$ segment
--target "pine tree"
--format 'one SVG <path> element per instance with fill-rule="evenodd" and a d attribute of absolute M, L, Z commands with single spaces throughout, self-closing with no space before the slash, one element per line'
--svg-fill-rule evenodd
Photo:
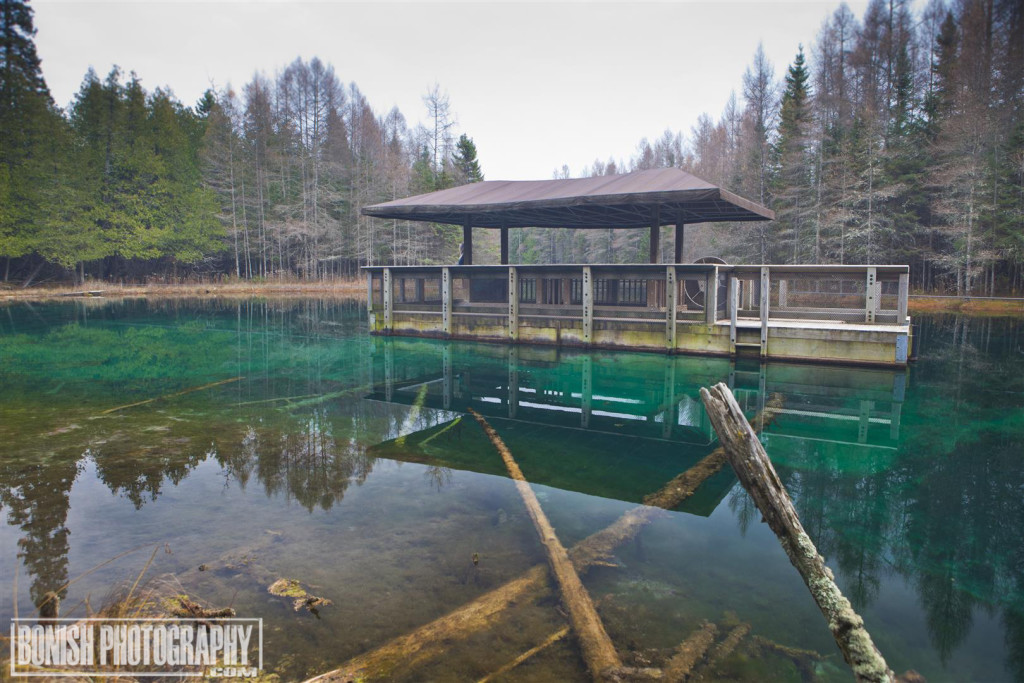
<path fill-rule="evenodd" d="M 5 257 L 4 280 L 8 279 L 10 260 L 36 251 L 44 230 L 43 221 L 46 214 L 45 192 L 54 183 L 61 149 L 63 121 L 55 107 L 42 75 L 33 39 L 35 34 L 32 10 L 24 0 L 0 0 L 0 104 L 0 192 L 4 207 L 0 212 L 0 256 Z"/>
<path fill-rule="evenodd" d="M 462 183 L 473 183 L 483 181 L 484 177 L 477 158 L 477 149 L 473 140 L 463 133 L 457 141 L 453 160 L 458 180 Z"/>
<path fill-rule="evenodd" d="M 772 253 L 772 262 L 789 260 L 795 264 L 803 261 L 801 240 L 807 237 L 806 233 L 813 216 L 814 201 L 813 186 L 813 158 L 809 145 L 809 135 L 812 122 L 810 106 L 809 77 L 802 45 L 785 78 L 785 88 L 781 102 L 779 130 L 775 150 L 779 165 L 774 191 L 781 236 L 789 240 L 790 246 L 786 254 Z M 814 244 L 815 255 L 820 252 L 819 244 Z"/>

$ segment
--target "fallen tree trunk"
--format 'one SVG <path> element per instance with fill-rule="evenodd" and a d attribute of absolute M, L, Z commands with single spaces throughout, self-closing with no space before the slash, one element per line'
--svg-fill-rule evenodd
<path fill-rule="evenodd" d="M 714 643 L 717 633 L 717 626 L 712 623 L 705 621 L 698 630 L 677 647 L 676 652 L 667 663 L 664 669 L 664 679 L 670 683 L 682 683 L 688 679 L 696 666 L 703 661 L 710 648 Z"/>
<path fill-rule="evenodd" d="M 407 634 L 393 639 L 374 649 L 353 658 L 338 668 L 310 679 L 307 683 L 325 683 L 358 679 L 372 680 L 389 678 L 399 666 L 410 668 L 442 655 L 449 649 L 451 640 L 463 638 L 493 626 L 507 608 L 543 598 L 550 594 L 547 568 L 543 565 L 536 565 L 518 577 Z M 589 536 L 568 551 L 576 571 L 584 573 L 593 566 L 606 563 L 618 546 L 634 538 L 642 528 L 665 510 L 677 507 L 690 497 L 702 483 L 722 469 L 727 461 L 724 450 L 720 447 L 645 499 L 645 505 L 628 510 L 612 525 Z M 755 418 L 755 424 L 769 426 L 782 406 L 782 397 L 774 394 L 767 401 L 763 412 Z"/>
<path fill-rule="evenodd" d="M 535 655 L 539 653 L 568 635 L 570 631 L 570 627 L 563 627 L 550 635 L 538 645 L 525 652 L 510 662 L 504 665 L 492 673 L 480 679 L 477 683 L 486 683 L 512 670 Z"/>
<path fill-rule="evenodd" d="M 510 476 L 514 481 L 543 546 L 553 575 L 557 581 L 562 600 L 568 610 L 571 623 L 580 643 L 584 659 L 593 679 L 599 681 L 607 670 L 622 667 L 622 663 L 612 642 L 606 631 L 589 594 L 583 585 L 565 548 L 558 538 L 537 497 L 506 445 L 497 433 L 478 412 L 470 408 L 469 412 L 480 425 L 502 459 Z"/>
<path fill-rule="evenodd" d="M 149 404 L 158 401 L 176 397 L 230 383 L 237 382 L 245 378 L 242 376 L 221 380 L 175 392 L 136 402 L 107 409 L 100 412 L 99 415 L 106 415 L 130 408 Z"/>
<path fill-rule="evenodd" d="M 725 384 L 719 383 L 710 390 L 701 388 L 701 397 L 729 461 L 743 486 L 748 492 L 776 536 L 793 565 L 797 568 L 826 619 L 835 640 L 858 681 L 877 683 L 891 683 L 896 677 L 874 644 L 862 620 L 836 585 L 833 575 L 802 526 L 791 500 L 758 438 L 743 414 L 732 393 Z"/>

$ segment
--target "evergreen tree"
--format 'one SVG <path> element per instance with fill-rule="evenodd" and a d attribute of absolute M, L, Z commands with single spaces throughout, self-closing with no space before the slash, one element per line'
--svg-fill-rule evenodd
<path fill-rule="evenodd" d="M 779 165 L 774 191 L 780 236 L 789 241 L 788 253 L 778 253 L 779 244 L 773 245 L 772 261 L 790 261 L 796 264 L 803 261 L 801 240 L 806 238 L 807 227 L 812 219 L 814 206 L 813 179 L 813 156 L 809 147 L 812 118 L 810 107 L 809 76 L 802 45 L 785 77 L 785 89 L 781 100 L 780 117 L 776 153 Z M 820 254 L 820 245 L 814 243 L 814 254 Z"/>
<path fill-rule="evenodd" d="M 457 141 L 453 161 L 459 181 L 463 183 L 473 183 L 485 180 L 477 158 L 477 149 L 473 140 L 463 133 Z"/>
<path fill-rule="evenodd" d="M 61 147 L 63 121 L 54 106 L 40 69 L 40 60 L 35 50 L 33 12 L 25 0 L 0 0 L 0 143 L 0 195 L 3 199 L 3 207 L 0 211 L 0 256 L 5 257 L 3 275 L 5 282 L 9 275 L 10 260 L 35 252 L 44 229 L 43 222 L 46 214 L 45 191 L 54 184 Z"/>

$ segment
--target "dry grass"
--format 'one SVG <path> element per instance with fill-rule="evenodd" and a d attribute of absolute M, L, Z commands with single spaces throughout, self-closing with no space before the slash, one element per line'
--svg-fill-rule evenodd
<path fill-rule="evenodd" d="M 285 298 L 289 297 L 366 298 L 366 281 L 354 278 L 349 280 L 313 281 L 275 281 L 259 282 L 237 281 L 209 283 L 126 285 L 97 282 L 90 282 L 83 286 L 62 285 L 24 288 L 10 287 L 0 289 L 0 300 L 47 300 L 73 298 L 77 296 L 89 297 L 118 298 L 144 297 L 149 298 L 218 297 L 244 298 L 259 297 Z"/>
<path fill-rule="evenodd" d="M 1004 300 L 925 297 L 912 297 L 907 304 L 910 314 L 931 313 L 959 313 L 974 316 L 984 317 L 989 316 L 1024 316 L 1024 300 Z"/>

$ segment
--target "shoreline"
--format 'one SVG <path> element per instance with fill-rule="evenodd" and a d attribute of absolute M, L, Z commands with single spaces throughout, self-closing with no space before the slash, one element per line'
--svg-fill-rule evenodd
<path fill-rule="evenodd" d="M 925 313 L 958 313 L 980 317 L 1015 316 L 1024 316 L 1024 300 L 1004 299 L 967 298 L 951 297 L 942 295 L 912 295 L 908 303 L 908 311 L 911 315 Z"/>
<path fill-rule="evenodd" d="M 315 297 L 326 298 L 363 299 L 366 295 L 365 282 L 360 279 L 323 282 L 243 282 L 130 285 L 96 283 L 85 286 L 47 286 L 0 289 L 0 302 L 82 299 L 149 298 L 213 298 L 217 297 L 248 298 L 256 297 L 295 298 Z M 958 313 L 976 316 L 1024 316 L 1024 299 L 1009 299 L 961 298 L 942 295 L 912 295 L 907 305 L 910 315 L 924 313 Z"/>
<path fill-rule="evenodd" d="M 286 298 L 366 298 L 366 281 L 353 279 L 323 282 L 267 282 L 257 283 L 245 282 L 128 285 L 97 283 L 90 283 L 85 286 L 69 286 L 16 288 L 0 290 L 0 302 L 91 299 L 146 298 L 207 298 L 221 297 L 242 298 L 263 297 Z"/>

